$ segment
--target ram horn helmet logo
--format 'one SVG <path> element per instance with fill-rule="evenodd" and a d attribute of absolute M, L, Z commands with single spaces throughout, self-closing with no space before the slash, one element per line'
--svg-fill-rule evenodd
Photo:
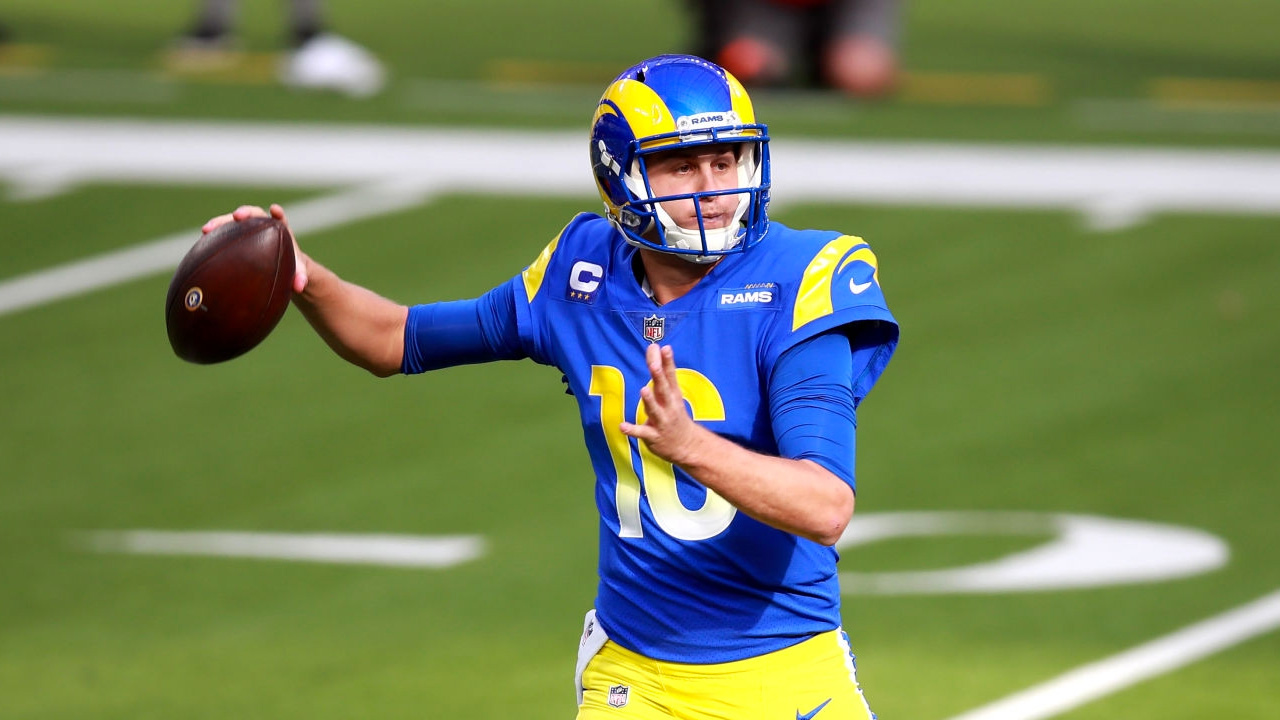
<path fill-rule="evenodd" d="M 665 318 L 654 315 L 643 319 L 643 337 L 653 344 L 662 340 L 665 334 Z"/>

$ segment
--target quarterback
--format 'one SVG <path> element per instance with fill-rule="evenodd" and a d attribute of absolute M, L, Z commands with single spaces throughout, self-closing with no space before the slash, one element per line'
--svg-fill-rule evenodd
<path fill-rule="evenodd" d="M 606 212 L 574 216 L 523 271 L 477 298 L 407 307 L 344 281 L 297 248 L 294 304 L 338 355 L 380 376 L 417 373 L 465 363 L 524 358 L 559 368 L 577 405 L 593 471 L 599 516 L 599 585 L 581 637 L 575 682 L 579 720 L 680 718 L 844 720 L 873 718 L 856 678 L 853 654 L 842 626 L 835 548 L 854 510 L 856 409 L 884 370 L 898 342 L 898 329 L 881 290 L 876 256 L 862 239 L 837 232 L 792 229 L 767 219 L 771 171 L 768 134 L 740 83 L 715 64 L 692 56 L 666 55 L 630 67 L 608 86 L 592 117 L 588 157 Z M 209 221 L 204 230 L 268 211 L 247 206 Z"/>

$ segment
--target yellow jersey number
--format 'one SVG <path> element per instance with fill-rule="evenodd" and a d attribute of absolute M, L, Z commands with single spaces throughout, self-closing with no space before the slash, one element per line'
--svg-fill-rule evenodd
<path fill-rule="evenodd" d="M 727 528 L 738 510 L 709 488 L 703 505 L 695 510 L 685 507 L 678 495 L 674 467 L 654 454 L 644 442 L 637 442 L 642 471 L 639 475 L 634 470 L 631 439 L 618 428 L 624 417 L 625 379 L 620 369 L 611 366 L 593 365 L 589 395 L 600 398 L 602 428 L 616 474 L 615 502 L 620 524 L 619 535 L 625 538 L 637 538 L 645 536 L 641 521 L 641 489 L 646 489 L 651 512 L 660 529 L 676 539 L 691 541 L 703 540 L 716 536 Z M 719 391 L 708 378 L 692 369 L 678 368 L 677 373 L 678 384 L 695 421 L 725 420 L 724 405 Z M 640 400 L 634 413 L 637 424 L 643 424 L 648 416 Z"/>

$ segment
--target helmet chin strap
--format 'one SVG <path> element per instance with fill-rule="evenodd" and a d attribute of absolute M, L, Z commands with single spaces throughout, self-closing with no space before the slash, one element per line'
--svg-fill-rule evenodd
<path fill-rule="evenodd" d="M 660 205 L 655 207 L 655 212 L 662 226 L 666 245 L 683 250 L 691 250 L 700 252 L 729 250 L 741 242 L 743 231 L 741 220 L 750 204 L 750 196 L 744 193 L 739 199 L 732 221 L 724 227 L 700 230 L 698 227 L 686 228 L 679 226 Z M 678 256 L 690 262 L 705 264 L 716 261 L 720 255 L 691 254 L 679 253 Z"/>
<path fill-rule="evenodd" d="M 664 245 L 676 249 L 693 251 L 697 253 L 672 253 L 691 263 L 706 264 L 715 262 L 723 251 L 730 250 L 742 241 L 745 231 L 742 219 L 750 206 L 751 196 L 749 192 L 743 192 L 739 196 L 732 220 L 725 227 L 704 229 L 681 227 L 658 202 L 652 204 Z M 761 165 L 757 148 L 752 148 L 739 157 L 737 165 L 739 188 L 746 189 L 760 186 Z M 625 185 L 639 198 L 646 199 L 650 197 L 637 160 L 633 161 L 629 172 L 622 178 Z M 655 230 L 655 224 L 652 220 L 642 233 Z M 628 239 L 629 243 L 640 246 L 637 242 Z"/>

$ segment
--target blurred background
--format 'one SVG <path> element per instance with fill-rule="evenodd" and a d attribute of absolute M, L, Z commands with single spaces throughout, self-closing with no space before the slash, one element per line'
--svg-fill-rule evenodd
<path fill-rule="evenodd" d="M 517 362 L 377 381 L 335 359 L 292 310 L 265 344 L 229 364 L 197 368 L 173 357 L 160 308 L 172 269 L 207 218 L 243 203 L 284 203 L 307 250 L 346 277 L 406 303 L 475 296 L 523 269 L 574 213 L 599 208 L 584 150 L 593 105 L 612 76 L 646 56 L 707 46 L 693 3 L 548 0 L 330 0 L 322 4 L 240 0 L 227 27 L 211 28 L 200 2 L 3 0 L 0 12 L 0 718 L 570 717 L 576 637 L 594 592 L 596 513 L 576 413 L 552 369 Z M 846 621 L 870 704 L 885 719 L 1280 717 L 1280 552 L 1277 548 L 1280 294 L 1280 4 L 1245 0 L 1082 0 L 1071 4 L 1001 0 L 911 0 L 895 7 L 892 82 L 881 92 L 849 93 L 795 73 L 762 81 L 752 96 L 774 139 L 776 219 L 863 236 L 877 250 L 884 289 L 904 331 L 899 353 L 860 414 L 858 518 L 842 552 Z M 992 710 L 992 703 L 1189 627 L 1204 633 L 1158 651 L 1162 665 L 1103 664 L 1104 690 L 1068 682 L 1070 701 Z M 1233 631 L 1195 624 L 1240 608 Z M 1060 563 L 1018 572 L 1051 547 Z M 312 541 L 331 534 L 346 560 Z"/>

